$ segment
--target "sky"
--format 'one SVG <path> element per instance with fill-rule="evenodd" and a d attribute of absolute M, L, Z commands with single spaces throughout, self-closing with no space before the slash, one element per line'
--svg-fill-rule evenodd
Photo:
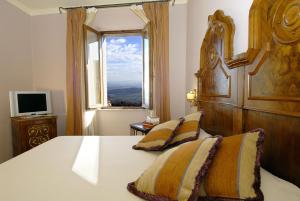
<path fill-rule="evenodd" d="M 104 42 L 104 46 L 106 54 L 106 67 L 107 79 L 108 83 L 114 83 L 114 84 L 118 83 L 121 85 L 137 85 L 142 86 L 143 72 L 143 50 L 142 44 L 143 40 L 142 36 L 107 36 Z"/>

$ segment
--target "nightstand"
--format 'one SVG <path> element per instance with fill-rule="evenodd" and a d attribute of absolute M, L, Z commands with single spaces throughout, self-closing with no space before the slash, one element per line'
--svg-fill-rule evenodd
<path fill-rule="evenodd" d="M 130 124 L 130 135 L 138 135 L 138 132 L 141 132 L 143 136 L 144 135 L 145 135 L 153 128 L 146 128 L 143 126 L 143 122 L 137 122 L 139 123 L 134 123 Z"/>

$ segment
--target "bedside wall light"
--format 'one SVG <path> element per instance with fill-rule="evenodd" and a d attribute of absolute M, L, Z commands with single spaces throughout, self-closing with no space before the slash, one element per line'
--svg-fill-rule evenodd
<path fill-rule="evenodd" d="M 190 90 L 187 94 L 186 97 L 188 102 L 192 103 L 191 104 L 191 105 L 196 106 L 197 104 L 197 91 L 196 89 L 192 89 L 194 90 Z"/>

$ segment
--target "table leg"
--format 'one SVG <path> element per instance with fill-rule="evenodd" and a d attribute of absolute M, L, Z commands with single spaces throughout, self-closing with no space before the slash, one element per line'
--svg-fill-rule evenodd
<path fill-rule="evenodd" d="M 130 135 L 133 136 L 134 136 L 134 129 L 130 128 Z"/>

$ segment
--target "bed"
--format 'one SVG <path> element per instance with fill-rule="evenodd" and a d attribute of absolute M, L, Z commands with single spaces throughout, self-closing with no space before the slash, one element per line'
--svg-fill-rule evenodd
<path fill-rule="evenodd" d="M 98 201 L 118 201 L 122 200 L 127 201 L 137 201 L 141 199 L 128 192 L 126 188 L 128 183 L 137 179 L 140 175 L 156 158 L 161 153 L 157 152 L 149 152 L 133 150 L 131 147 L 143 137 L 139 136 L 107 137 L 100 137 L 88 136 L 86 137 L 58 137 L 19 156 L 0 165 L 0 187 L 1 191 L 0 196 L 0 201 Z M 265 201 L 281 201 L 285 200 L 294 201 L 299 201 L 300 197 L 300 190 L 294 185 L 288 182 L 284 181 L 262 169 L 262 189 L 265 196 Z"/>

